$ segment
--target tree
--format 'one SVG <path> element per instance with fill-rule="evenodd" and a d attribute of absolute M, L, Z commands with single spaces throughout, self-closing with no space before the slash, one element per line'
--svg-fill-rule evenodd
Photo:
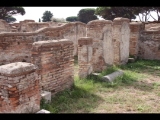
<path fill-rule="evenodd" d="M 131 19 L 135 19 L 137 15 L 138 18 L 139 16 L 139 20 L 142 22 L 147 22 L 151 16 L 155 21 L 159 21 L 160 21 L 160 7 L 97 7 L 96 12 L 95 10 L 95 14 L 100 16 L 104 18 L 105 19 L 112 20 L 116 17 L 125 17 Z M 153 14 L 153 11 L 157 13 L 157 20 L 156 19 L 151 13 L 152 12 Z"/>
<path fill-rule="evenodd" d="M 7 21 L 5 22 L 12 23 L 14 22 L 17 21 L 16 18 L 12 17 L 9 17 L 5 19 Z"/>
<path fill-rule="evenodd" d="M 66 20 L 67 21 L 71 22 L 78 21 L 78 17 L 76 16 L 69 16 L 71 17 L 67 17 Z"/>
<path fill-rule="evenodd" d="M 152 7 L 131 7 L 131 8 L 134 13 L 134 14 L 138 16 L 140 21 L 143 22 L 149 21 L 147 20 L 150 18 L 151 14 L 150 12 L 152 11 Z"/>
<path fill-rule="evenodd" d="M 42 20 L 43 22 L 47 22 L 52 20 L 51 19 L 53 15 L 50 11 L 46 11 L 43 13 Z"/>
<path fill-rule="evenodd" d="M 39 22 L 41 22 L 41 19 L 39 17 Z"/>
<path fill-rule="evenodd" d="M 95 9 L 93 8 L 87 8 L 85 9 L 81 9 L 78 14 L 77 16 L 79 21 L 86 23 L 90 22 L 89 21 L 98 19 L 96 15 L 95 14 Z"/>
<path fill-rule="evenodd" d="M 131 19 L 135 19 L 136 17 L 136 15 L 132 9 L 132 7 L 97 7 L 95 13 L 95 14 L 100 16 L 105 19 L 110 20 L 112 20 L 117 17 L 123 17 Z"/>
<path fill-rule="evenodd" d="M 20 7 L 14 6 L 12 7 L 0 7 L 0 19 L 6 20 L 6 22 L 15 22 L 16 20 L 17 19 L 13 17 L 13 15 L 20 14 L 20 15 L 24 15 L 25 13 L 25 12 L 24 8 L 19 6 Z"/>
<path fill-rule="evenodd" d="M 150 14 L 151 17 L 156 21 L 160 21 L 160 7 L 152 7 L 152 9 L 151 10 L 155 12 L 156 12 L 157 16 L 157 20 Z"/>

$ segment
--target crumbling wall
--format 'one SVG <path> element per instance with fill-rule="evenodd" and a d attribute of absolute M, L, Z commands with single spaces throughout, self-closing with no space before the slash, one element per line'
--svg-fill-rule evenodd
<path fill-rule="evenodd" d="M 42 89 L 43 90 L 52 92 L 52 94 L 54 94 L 65 89 L 65 88 L 69 88 L 73 85 L 74 81 L 73 79 L 74 71 L 74 66 L 73 51 L 74 49 L 73 42 L 69 40 L 63 39 L 61 40 L 55 40 L 41 41 L 33 43 L 32 54 L 32 63 L 36 65 L 38 69 L 37 68 L 37 73 L 41 76 L 40 85 Z"/>
<path fill-rule="evenodd" d="M 149 31 L 142 31 L 140 36 L 139 45 L 139 50 L 138 57 L 142 59 L 158 60 L 160 60 L 160 30 L 149 30 L 151 31 L 147 30 Z"/>
<path fill-rule="evenodd" d="M 130 25 L 130 45 L 129 52 L 130 56 L 135 57 L 133 58 L 137 58 L 139 49 L 139 41 L 141 32 L 143 31 L 145 26 L 144 25 L 143 23 L 139 22 L 131 22 Z"/>
<path fill-rule="evenodd" d="M 85 31 L 85 24 L 78 22 L 80 23 L 69 23 L 65 25 L 56 27 L 52 27 L 44 28 L 38 30 L 34 32 L 26 32 L 8 33 L 1 33 L 0 36 L 0 58 L 0 65 L 9 63 L 14 62 L 31 62 L 31 54 L 30 52 L 32 47 L 32 43 L 38 41 L 53 39 L 70 39 L 74 44 L 74 49 L 73 54 L 76 55 L 77 53 L 77 48 L 78 42 L 77 42 L 79 37 L 83 37 L 83 35 L 86 35 L 85 32 L 86 31 L 82 32 L 84 29 Z M 76 32 L 80 30 L 81 32 Z"/>
<path fill-rule="evenodd" d="M 79 38 L 78 43 L 78 59 L 79 69 L 79 73 L 78 73 L 81 78 L 85 77 L 91 73 L 92 73 L 93 69 L 92 67 L 92 63 L 93 57 L 92 59 L 93 55 L 93 50 L 92 46 L 93 42 L 92 38 L 88 37 L 81 37 L 83 38 Z"/>
<path fill-rule="evenodd" d="M 9 24 L 4 20 L 0 19 L 0 33 L 3 32 L 10 32 L 11 30 L 9 29 L 11 29 Z"/>
<path fill-rule="evenodd" d="M 107 65 L 108 64 L 112 64 L 112 57 L 113 53 L 112 48 L 112 22 L 107 20 L 92 20 L 94 21 L 90 21 L 87 25 L 87 37 L 92 37 L 93 41 L 93 56 L 92 61 L 93 67 L 93 71 L 101 71 L 105 69 Z M 111 57 L 109 58 L 106 57 Z"/>
<path fill-rule="evenodd" d="M 145 22 L 144 25 L 145 28 L 143 29 L 148 30 L 159 30 L 160 26 L 160 22 L 158 21 L 154 21 L 150 22 Z"/>
<path fill-rule="evenodd" d="M 125 18 L 121 18 L 121 17 L 119 18 L 115 18 L 113 21 L 113 37 L 112 35 L 113 39 L 114 53 L 114 64 L 126 64 L 128 62 L 129 52 L 129 48 L 130 32 L 129 23 L 129 19 Z"/>
<path fill-rule="evenodd" d="M 18 22 L 20 23 L 20 26 L 18 30 L 20 32 L 29 32 L 28 25 L 28 23 L 32 22 L 36 22 L 33 20 L 26 20 Z"/>
<path fill-rule="evenodd" d="M 113 22 L 108 20 L 96 20 L 90 21 L 87 25 L 87 38 L 80 38 L 78 42 L 78 52 L 79 72 L 79 76 L 85 76 L 92 72 L 101 71 L 114 64 L 125 64 L 128 62 L 129 52 L 130 29 L 129 26 L 129 19 L 125 18 L 115 18 Z M 91 59 L 88 61 L 89 57 Z M 93 39 L 92 41 L 91 43 L 91 39 Z"/>
<path fill-rule="evenodd" d="M 5 65 L 0 66 L 0 113 L 32 113 L 36 112 L 40 110 L 40 98 L 39 81 L 38 76 L 35 71 L 36 69 L 34 65 L 30 63 L 16 62 L 18 63 L 13 63 Z"/>
<path fill-rule="evenodd" d="M 29 22 L 31 23 L 27 23 L 26 26 L 28 28 L 26 28 L 28 32 L 32 32 L 44 27 L 49 27 L 49 23 L 47 22 L 39 22 L 41 23 L 33 22 Z"/>

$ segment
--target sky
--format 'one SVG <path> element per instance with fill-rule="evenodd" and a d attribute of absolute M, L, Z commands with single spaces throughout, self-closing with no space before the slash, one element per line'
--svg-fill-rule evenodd
<path fill-rule="evenodd" d="M 81 9 L 86 8 L 97 8 L 95 7 L 57 7 L 53 6 L 55 7 L 22 7 L 25 9 L 26 13 L 26 14 L 22 16 L 23 15 L 14 15 L 13 18 L 14 16 L 17 20 L 16 22 L 22 21 L 26 19 L 31 19 L 36 21 L 34 22 L 38 22 L 39 21 L 39 17 L 42 21 L 41 17 L 42 19 L 43 14 L 46 10 L 51 11 L 49 12 L 53 13 L 53 17 L 58 18 L 63 18 L 65 19 L 70 16 L 77 16 L 78 13 Z"/>
<path fill-rule="evenodd" d="M 57 7 L 53 6 L 55 7 L 22 7 L 25 9 L 26 13 L 26 14 L 22 16 L 23 15 L 14 15 L 13 18 L 14 16 L 17 20 L 16 22 L 22 21 L 26 19 L 36 20 L 34 21 L 37 22 L 39 21 L 39 18 L 42 20 L 43 13 L 47 10 L 52 12 L 50 13 L 53 13 L 53 17 L 58 18 L 63 18 L 65 19 L 70 16 L 77 16 L 78 12 L 82 9 L 87 8 L 98 8 L 96 7 Z M 135 21 L 139 21 L 139 20 L 138 16 L 135 20 Z M 153 21 L 152 17 L 151 19 L 150 17 L 149 21 Z M 152 12 L 153 16 L 157 16 L 153 13 Z M 104 19 L 102 18 L 98 17 L 100 18 L 98 19 Z"/>

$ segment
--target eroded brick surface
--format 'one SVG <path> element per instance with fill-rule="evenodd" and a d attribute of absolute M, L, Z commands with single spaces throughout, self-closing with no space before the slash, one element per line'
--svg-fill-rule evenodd
<path fill-rule="evenodd" d="M 40 98 L 39 81 L 38 76 L 35 72 L 36 69 L 34 65 L 30 63 L 27 63 L 20 62 L 16 63 L 13 63 L 5 65 L 0 66 L 0 113 L 32 113 L 36 112 L 40 110 Z"/>
<path fill-rule="evenodd" d="M 93 39 L 89 37 L 82 37 L 84 38 L 80 38 L 78 41 L 78 59 L 79 69 L 79 73 L 78 73 L 81 78 L 83 78 L 90 74 L 90 72 L 91 74 L 93 70 L 92 66 L 93 56 L 93 50 L 92 46 L 93 42 Z"/>
<path fill-rule="evenodd" d="M 140 22 L 131 22 L 130 25 L 130 44 L 129 48 L 130 46 L 129 50 L 130 52 L 129 53 L 130 55 L 135 57 L 136 58 L 137 58 L 139 49 L 138 44 L 139 46 L 139 42 L 141 31 L 145 30 L 144 29 L 144 24 Z"/>
<path fill-rule="evenodd" d="M 59 39 L 68 39 L 74 42 L 74 49 L 73 54 L 76 55 L 77 55 L 78 40 L 79 37 L 83 37 L 86 36 L 86 26 L 84 23 L 78 22 L 74 22 L 76 23 L 69 23 L 62 26 L 53 27 L 49 27 L 43 28 L 33 32 L 20 32 L 0 33 L 0 57 L 0 65 L 9 63 L 14 62 L 31 62 L 31 54 L 30 54 L 32 46 L 32 43 L 38 41 L 46 41 L 50 39 L 58 40 Z M 34 23 L 29 23 L 32 24 Z"/>
<path fill-rule="evenodd" d="M 33 43 L 32 54 L 32 63 L 36 65 L 38 67 L 37 72 L 41 77 L 40 84 L 42 89 L 47 91 L 51 91 L 53 95 L 54 94 L 65 89 L 66 88 L 70 88 L 73 84 L 73 76 L 74 72 L 73 65 L 74 67 L 73 51 L 74 49 L 73 42 L 69 40 L 63 39 L 61 40 L 57 40 L 41 41 Z"/>

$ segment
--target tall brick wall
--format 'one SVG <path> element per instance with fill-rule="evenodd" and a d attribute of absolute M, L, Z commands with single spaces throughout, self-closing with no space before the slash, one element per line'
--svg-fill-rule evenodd
<path fill-rule="evenodd" d="M 7 33 L 0 33 L 0 57 L 0 65 L 9 63 L 14 62 L 20 62 L 24 61 L 29 62 L 31 61 L 31 53 L 32 43 L 38 41 L 53 39 L 70 39 L 74 44 L 74 49 L 73 54 L 75 55 L 77 54 L 78 38 L 86 36 L 86 25 L 80 22 L 77 22 L 73 23 L 69 23 L 62 26 L 54 27 L 43 28 L 38 30 L 34 32 L 23 32 L 11 33 L 13 32 Z"/>
<path fill-rule="evenodd" d="M 0 113 L 29 113 L 34 112 L 32 113 L 39 111 L 40 107 L 40 98 L 39 81 L 38 76 L 35 72 L 36 69 L 34 65 L 30 63 L 16 62 L 18 63 L 13 63 L 5 65 L 0 66 Z"/>
<path fill-rule="evenodd" d="M 140 22 L 131 22 L 130 25 L 130 46 L 129 53 L 130 55 L 135 57 L 136 58 L 137 58 L 139 49 L 138 44 L 139 46 L 139 42 L 141 31 L 145 30 L 144 29 L 144 24 Z"/>
<path fill-rule="evenodd" d="M 113 39 L 114 53 L 114 64 L 124 64 L 128 62 L 129 52 L 129 46 L 130 34 L 129 23 L 129 19 L 125 18 L 121 18 L 121 17 L 119 18 L 115 18 L 113 21 L 113 37 L 112 35 Z"/>
<path fill-rule="evenodd" d="M 73 43 L 72 41 L 64 39 L 60 40 L 57 40 L 41 41 L 33 43 L 32 54 L 32 63 L 36 65 L 38 67 L 37 72 L 41 77 L 40 83 L 41 87 L 43 90 L 50 91 L 54 94 L 65 89 L 65 88 L 69 88 L 73 85 L 74 81 L 73 82 L 74 68 L 74 64 L 73 49 L 74 51 Z"/>
<path fill-rule="evenodd" d="M 112 22 L 107 20 L 92 20 L 94 21 L 90 21 L 87 25 L 87 37 L 92 37 L 93 41 L 93 63 L 92 61 L 93 67 L 93 71 L 100 71 L 106 68 L 107 63 L 112 62 L 112 60 L 107 59 L 107 55 L 110 55 L 110 57 L 112 53 L 110 54 L 109 51 L 111 52 L 113 51 L 108 49 L 110 48 L 107 48 L 107 47 L 107 43 L 111 44 L 109 45 L 108 46 L 110 46 L 112 44 L 112 38 L 111 36 L 112 28 L 111 26 Z M 112 46 L 110 47 L 111 49 L 112 47 Z"/>
<path fill-rule="evenodd" d="M 79 38 L 78 43 L 78 59 L 79 69 L 79 73 L 78 73 L 81 78 L 85 77 L 91 73 L 92 73 L 93 70 L 92 65 L 93 57 L 92 59 L 93 55 L 93 50 L 92 46 L 93 42 L 92 38 L 88 37 L 81 37 L 83 38 Z"/>

